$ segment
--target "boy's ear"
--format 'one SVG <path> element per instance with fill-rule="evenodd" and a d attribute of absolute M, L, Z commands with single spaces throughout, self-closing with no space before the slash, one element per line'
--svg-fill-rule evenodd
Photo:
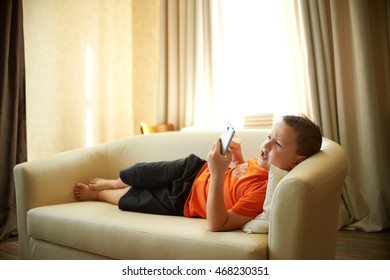
<path fill-rule="evenodd" d="M 291 167 L 291 169 L 292 169 L 307 158 L 306 156 L 299 156 L 298 158 Z"/>

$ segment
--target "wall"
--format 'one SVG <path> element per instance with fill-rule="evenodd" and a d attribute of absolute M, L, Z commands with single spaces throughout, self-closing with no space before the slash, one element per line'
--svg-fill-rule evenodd
<path fill-rule="evenodd" d="M 24 0 L 24 24 L 26 59 L 27 124 L 28 150 L 30 160 L 66 150 L 83 147 L 130 136 L 139 133 L 139 122 L 143 120 L 153 124 L 156 118 L 158 45 L 159 0 L 119 0 L 115 1 L 103 0 L 58 0 L 54 1 L 42 0 Z"/>
<path fill-rule="evenodd" d="M 157 97 L 159 52 L 158 54 L 159 38 L 159 22 L 160 18 L 159 14 L 160 10 L 159 0 L 133 0 L 133 84 L 134 116 L 134 134 L 140 134 L 139 124 L 142 120 L 150 124 L 155 124 L 157 119 Z"/>

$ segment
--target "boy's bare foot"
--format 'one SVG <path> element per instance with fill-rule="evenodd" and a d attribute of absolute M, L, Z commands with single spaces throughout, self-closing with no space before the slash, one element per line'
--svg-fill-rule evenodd
<path fill-rule="evenodd" d="M 95 178 L 91 180 L 88 185 L 92 190 L 101 191 L 99 190 L 114 189 L 123 188 L 120 183 L 122 182 L 118 179 L 113 180 L 107 179 Z"/>
<path fill-rule="evenodd" d="M 98 200 L 98 191 L 91 189 L 88 185 L 81 183 L 77 183 L 74 189 L 74 194 L 75 198 L 79 201 L 83 201 Z"/>

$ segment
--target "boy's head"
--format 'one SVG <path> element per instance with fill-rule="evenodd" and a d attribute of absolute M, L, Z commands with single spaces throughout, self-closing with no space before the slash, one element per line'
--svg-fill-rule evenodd
<path fill-rule="evenodd" d="M 259 165 L 267 169 L 272 165 L 284 170 L 290 170 L 302 161 L 316 153 L 320 150 L 322 143 L 322 135 L 321 130 L 318 126 L 305 116 L 285 115 L 280 122 L 276 122 L 265 142 L 262 144 L 260 152 Z"/>

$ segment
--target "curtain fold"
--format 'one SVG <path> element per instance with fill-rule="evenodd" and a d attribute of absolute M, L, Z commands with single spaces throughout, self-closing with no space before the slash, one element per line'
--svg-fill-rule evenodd
<path fill-rule="evenodd" d="M 160 60 L 158 98 L 157 123 L 172 123 L 179 129 L 185 126 L 198 125 L 202 126 L 210 121 L 214 100 L 213 93 L 213 76 L 215 72 L 213 61 L 216 57 L 215 48 L 212 35 L 216 26 L 213 22 L 212 9 L 218 9 L 220 1 L 196 0 L 181 1 L 177 0 L 161 0 L 160 45 Z"/>
<path fill-rule="evenodd" d="M 306 41 L 308 54 L 313 58 L 308 60 L 310 90 L 314 93 L 319 92 L 325 92 L 328 94 L 311 94 L 311 106 L 313 118 L 322 125 L 323 134 L 337 142 L 339 141 L 337 117 L 337 99 L 334 81 L 333 62 L 334 52 L 332 42 L 331 24 L 329 15 L 330 11 L 326 1 L 302 1 L 302 15 L 303 23 L 312 38 Z"/>
<path fill-rule="evenodd" d="M 322 126 L 324 135 L 340 143 L 347 152 L 349 160 L 349 173 L 346 180 L 340 210 L 339 227 L 347 226 L 367 231 L 378 231 L 390 227 L 390 151 L 389 147 L 390 139 L 389 122 L 390 118 L 390 5 L 388 1 L 370 1 L 366 0 L 352 1 L 312 1 L 303 0 L 294 2 L 299 6 L 301 19 L 303 23 L 307 54 L 310 89 L 311 110 L 315 120 Z"/>
<path fill-rule="evenodd" d="M 0 51 L 0 59 L 1 63 L 0 72 L 0 87 L 1 91 L 0 108 L 0 129 L 1 133 L 0 144 L 0 151 L 2 163 L 0 165 L 0 241 L 10 236 L 17 234 L 16 205 L 13 171 L 14 165 L 27 160 L 26 135 L 26 114 L 25 91 L 25 72 L 24 49 L 23 23 L 22 0 L 7 0 L 1 2 L 0 15 L 0 34 L 1 38 Z"/>

